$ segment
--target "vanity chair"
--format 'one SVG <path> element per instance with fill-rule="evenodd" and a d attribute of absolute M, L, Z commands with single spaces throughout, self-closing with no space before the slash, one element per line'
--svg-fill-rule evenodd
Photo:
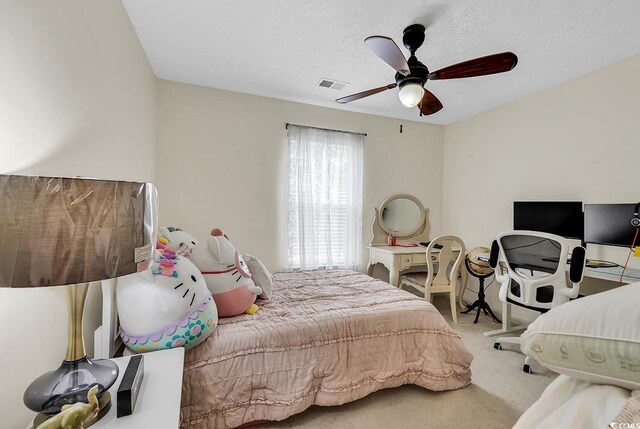
<path fill-rule="evenodd" d="M 453 320 L 457 325 L 456 290 L 456 282 L 462 261 L 465 256 L 465 246 L 463 241 L 459 237 L 448 235 L 440 236 L 432 240 L 426 249 L 426 260 L 431 262 L 428 266 L 428 273 L 419 273 L 402 275 L 399 288 L 408 285 L 424 293 L 425 299 L 431 302 L 431 296 L 435 293 L 449 293 L 451 310 Z M 438 267 L 445 267 L 445 269 L 438 269 Z M 451 270 L 447 268 L 452 264 Z"/>

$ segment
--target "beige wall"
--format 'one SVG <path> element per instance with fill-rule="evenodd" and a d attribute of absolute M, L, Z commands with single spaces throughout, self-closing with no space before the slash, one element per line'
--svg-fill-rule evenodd
<path fill-rule="evenodd" d="M 640 198 L 637 176 L 640 154 L 640 55 L 523 99 L 445 127 L 445 154 L 443 200 L 443 228 L 460 235 L 470 247 L 489 244 L 498 232 L 512 229 L 513 200 L 578 200 L 586 203 L 637 202 Z M 588 245 L 588 257 L 608 259 L 623 263 L 626 256 L 625 249 Z M 497 309 L 497 288 L 493 285 L 487 293 Z M 531 318 L 531 314 L 519 312 L 518 316 Z M 640 259 L 636 258 L 631 263 L 637 267 Z"/>
<path fill-rule="evenodd" d="M 272 271 L 282 268 L 283 175 L 286 171 L 286 122 L 368 133 L 364 145 L 364 169 L 363 224 L 365 245 L 371 238 L 370 228 L 374 207 L 391 194 L 408 193 L 417 196 L 431 211 L 432 232 L 438 233 L 441 228 L 442 171 L 443 159 L 443 127 L 349 112 L 165 81 L 158 81 L 158 129 L 156 175 L 160 201 L 160 224 L 170 226 L 179 226 L 201 238 L 206 237 L 213 226 L 222 227 L 240 251 L 259 256 Z M 399 133 L 400 124 L 404 124 L 403 133 Z M 368 252 L 362 256 L 368 261 Z"/>
<path fill-rule="evenodd" d="M 155 165 L 155 79 L 120 1 L 107 0 L 75 0 L 57 1 L 3 0 L 0 4 L 0 147 L 0 173 L 102 177 L 137 180 L 153 180 Z M 0 318 L 3 328 L 0 333 L 0 426 L 4 429 L 24 428 L 33 414 L 22 404 L 22 393 L 30 382 L 39 375 L 58 366 L 63 358 L 66 345 L 66 312 L 61 288 L 24 290 L 0 289 Z M 85 322 L 85 337 L 92 350 L 92 335 L 100 316 L 100 294 L 92 285 Z"/>

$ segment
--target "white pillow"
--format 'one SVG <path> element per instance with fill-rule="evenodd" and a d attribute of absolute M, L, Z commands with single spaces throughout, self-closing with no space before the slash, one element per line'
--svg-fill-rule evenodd
<path fill-rule="evenodd" d="M 580 379 L 596 383 L 616 385 L 631 390 L 640 389 L 640 283 L 635 283 L 578 299 L 554 308 L 536 319 L 521 336 L 521 350 L 551 370 Z"/>
<path fill-rule="evenodd" d="M 259 259 L 250 255 L 243 255 L 253 279 L 254 283 L 258 286 L 262 288 L 263 292 L 258 298 L 268 300 L 272 297 L 273 283 L 272 275 Z"/>

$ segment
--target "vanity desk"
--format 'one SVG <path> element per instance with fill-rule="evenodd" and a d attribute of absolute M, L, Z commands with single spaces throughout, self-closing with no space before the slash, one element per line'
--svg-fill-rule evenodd
<path fill-rule="evenodd" d="M 368 245 L 370 255 L 369 263 L 367 267 L 367 275 L 372 276 L 375 264 L 379 263 L 385 266 L 389 271 L 389 283 L 397 288 L 399 283 L 400 272 L 409 268 L 419 266 L 426 268 L 427 263 L 426 258 L 426 248 L 421 246 L 417 247 L 390 246 L 388 245 L 372 245 Z M 465 286 L 468 279 L 468 274 L 463 264 L 459 270 L 461 279 L 461 285 Z M 459 304 L 460 308 L 467 308 L 464 306 Z M 435 248 L 434 253 L 439 251 Z"/>
<path fill-rule="evenodd" d="M 389 283 L 398 288 L 401 272 L 413 267 L 422 267 L 425 272 L 427 270 L 426 247 L 418 246 L 414 247 L 406 246 L 411 243 L 428 242 L 430 233 L 429 212 L 416 197 L 406 194 L 398 194 L 387 199 L 378 207 L 374 208 L 374 218 L 372 226 L 373 239 L 368 247 L 369 251 L 369 262 L 367 268 L 367 274 L 371 276 L 376 264 L 383 264 L 389 271 Z M 462 264 L 460 271 L 461 289 L 466 286 L 468 275 Z M 392 246 L 387 243 L 389 234 L 396 232 L 398 246 Z M 460 299 L 458 305 L 464 308 L 461 304 Z M 435 248 L 433 252 L 439 252 Z"/>
<path fill-rule="evenodd" d="M 382 245 L 375 245 L 373 244 L 368 246 L 370 257 L 367 270 L 368 275 L 372 275 L 375 264 L 379 263 L 385 266 L 389 271 L 389 283 L 394 286 L 398 287 L 399 281 L 399 276 L 400 272 L 409 268 L 416 266 L 426 266 L 426 248 L 422 247 L 409 247 Z"/>

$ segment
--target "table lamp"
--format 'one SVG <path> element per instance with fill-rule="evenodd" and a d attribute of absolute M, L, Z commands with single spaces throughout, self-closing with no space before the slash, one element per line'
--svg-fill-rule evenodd
<path fill-rule="evenodd" d="M 18 288 L 64 286 L 68 317 L 68 343 L 65 357 L 59 368 L 44 374 L 33 381 L 24 393 L 24 403 L 30 409 L 40 413 L 36 419 L 42 420 L 59 412 L 63 405 L 87 400 L 87 393 L 92 386 L 98 385 L 98 397 L 105 414 L 110 406 L 109 389 L 118 377 L 118 366 L 109 360 L 93 360 L 88 358 L 85 350 L 82 325 L 85 302 L 89 283 L 118 277 L 137 272 L 152 256 L 157 213 L 157 193 L 153 184 L 95 179 L 0 175 L 0 287 Z"/>

